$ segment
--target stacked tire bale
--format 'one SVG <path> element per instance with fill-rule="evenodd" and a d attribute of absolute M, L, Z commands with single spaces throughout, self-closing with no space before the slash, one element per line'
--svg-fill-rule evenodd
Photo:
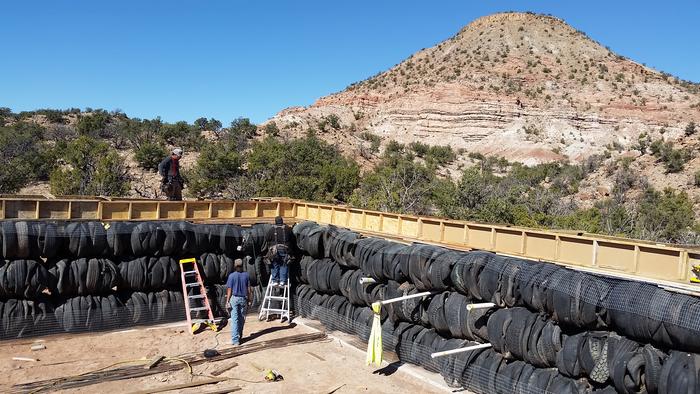
<path fill-rule="evenodd" d="M 195 257 L 209 296 L 215 316 L 226 316 L 225 295 L 225 284 L 228 274 L 233 271 L 233 259 L 245 256 L 239 249 L 247 230 L 231 225 L 197 225 L 186 222 L 118 222 L 104 223 L 89 221 L 59 222 L 1 221 L 0 226 L 0 249 L 2 256 L 0 263 L 0 338 L 14 338 L 64 331 L 89 331 L 183 319 L 185 315 L 179 259 Z M 257 282 L 259 269 L 254 260 L 245 267 Z M 260 233 L 262 226 L 254 226 L 251 232 Z"/>
<path fill-rule="evenodd" d="M 430 296 L 384 305 L 381 316 L 385 349 L 394 351 L 402 361 L 414 363 L 442 374 L 448 384 L 480 393 L 534 392 L 579 393 L 589 392 L 652 393 L 700 392 L 700 355 L 696 354 L 700 345 L 700 321 L 697 317 L 700 300 L 694 297 L 662 290 L 653 285 L 590 275 L 553 265 L 500 256 L 484 252 L 457 252 L 428 245 L 404 245 L 379 239 L 363 238 L 346 230 L 303 222 L 294 227 L 299 248 L 307 254 L 301 260 L 298 279 L 302 284 L 297 289 L 297 312 L 303 316 L 320 320 L 329 327 L 368 338 L 372 315 L 369 305 L 374 301 L 429 291 Z M 492 347 L 434 359 L 429 356 L 433 352 L 467 346 L 477 343 L 490 343 Z M 493 302 L 496 307 L 469 309 L 468 304 Z M 370 285 L 358 283 L 363 276 L 376 280 Z"/>

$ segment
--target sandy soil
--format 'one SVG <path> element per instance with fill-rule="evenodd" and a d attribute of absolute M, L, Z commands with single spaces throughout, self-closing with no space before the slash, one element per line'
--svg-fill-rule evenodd
<path fill-rule="evenodd" d="M 221 361 L 202 364 L 194 367 L 194 374 L 206 374 L 237 362 L 237 366 L 220 375 L 232 380 L 180 391 L 186 393 L 204 393 L 236 386 L 242 387 L 242 392 L 291 393 L 303 392 L 322 393 L 347 393 L 444 392 L 448 390 L 440 376 L 413 366 L 405 365 L 398 368 L 385 367 L 386 373 L 376 373 L 376 368 L 364 366 L 364 352 L 349 343 L 360 345 L 354 337 L 333 331 L 325 341 L 256 352 Z M 131 330 L 92 334 L 59 335 L 41 338 L 0 342 L 0 373 L 4 378 L 0 386 L 0 392 L 13 392 L 10 385 L 89 372 L 121 361 L 139 359 L 143 357 L 152 358 L 159 354 L 170 356 L 201 351 L 207 348 L 223 349 L 230 346 L 230 325 L 217 333 L 205 331 L 191 337 L 182 323 L 149 327 L 141 327 Z M 99 384 L 61 392 L 97 392 L 124 393 L 136 390 L 186 382 L 204 377 L 192 377 L 184 369 L 178 371 L 154 375 L 147 377 Z M 290 326 L 276 322 L 260 322 L 253 316 L 249 316 L 243 333 L 249 343 L 316 331 L 317 324 L 300 319 Z M 284 376 L 284 381 L 271 383 L 263 380 L 265 369 L 275 369 Z M 31 351 L 30 347 L 35 341 L 46 345 L 46 350 Z M 14 356 L 37 358 L 38 362 L 12 361 Z"/>

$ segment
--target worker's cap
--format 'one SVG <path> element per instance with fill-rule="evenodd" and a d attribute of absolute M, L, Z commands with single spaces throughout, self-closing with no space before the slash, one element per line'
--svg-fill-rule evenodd
<path fill-rule="evenodd" d="M 243 266 L 243 262 L 242 259 L 235 259 L 234 262 L 234 267 L 241 267 Z"/>
<path fill-rule="evenodd" d="M 180 148 L 175 148 L 172 150 L 172 154 L 179 156 L 182 156 L 183 154 L 183 150 Z"/>
<path fill-rule="evenodd" d="M 278 225 L 282 225 L 283 223 L 283 218 L 281 216 L 277 216 L 276 218 L 275 216 L 275 224 Z"/>

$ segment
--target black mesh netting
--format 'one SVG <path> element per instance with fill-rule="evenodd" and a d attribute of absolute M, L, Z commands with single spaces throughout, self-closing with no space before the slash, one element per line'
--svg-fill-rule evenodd
<path fill-rule="evenodd" d="M 249 228 L 223 224 L 192 224 L 184 221 L 132 222 L 114 222 L 104 223 L 93 221 L 60 222 L 2 221 L 0 225 L 0 298 L 1 339 L 16 338 L 60 332 L 89 331 L 181 320 L 184 316 L 180 259 L 195 257 L 215 316 L 224 317 L 228 315 L 225 304 L 226 281 L 233 268 L 235 258 L 243 258 L 255 289 L 254 302 L 259 303 L 269 276 L 269 268 L 262 258 L 265 234 L 270 225 L 254 225 Z M 201 300 L 191 299 L 193 306 L 200 306 Z M 195 317 L 205 317 L 199 311 Z"/>
<path fill-rule="evenodd" d="M 447 382 L 478 392 L 621 392 L 625 393 L 656 392 L 700 392 L 698 355 L 671 350 L 697 351 L 700 347 L 700 321 L 694 317 L 700 304 L 697 298 L 664 290 L 650 284 L 592 275 L 548 264 L 501 256 L 486 252 L 457 252 L 429 245 L 404 245 L 384 240 L 358 237 L 346 230 L 305 222 L 297 232 L 299 248 L 312 247 L 316 255 L 301 257 L 297 304 L 298 314 L 323 321 L 329 327 L 368 338 L 371 319 L 354 319 L 358 308 L 367 310 L 373 301 L 430 291 L 431 295 L 386 305 L 382 310 L 386 347 L 397 352 L 402 361 L 414 363 L 442 373 Z M 467 343 L 488 342 L 493 348 L 464 353 L 447 358 L 458 361 L 437 362 L 428 354 L 447 348 L 444 341 L 461 341 L 462 346 Z M 340 292 L 330 282 L 338 265 L 341 269 Z M 403 335 L 413 339 L 405 348 L 395 347 Z M 494 307 L 468 308 L 472 303 L 492 302 Z M 326 233 L 311 241 L 305 234 L 320 234 Z M 359 283 L 365 278 L 374 278 L 374 283 Z M 319 254 L 319 238 L 322 243 L 323 254 Z M 398 326 L 401 334 L 395 335 Z"/>

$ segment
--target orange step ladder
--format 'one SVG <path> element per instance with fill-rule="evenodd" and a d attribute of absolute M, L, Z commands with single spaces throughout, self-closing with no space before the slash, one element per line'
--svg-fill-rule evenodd
<path fill-rule="evenodd" d="M 199 330 L 201 324 L 205 324 L 213 331 L 219 331 L 217 327 L 206 291 L 195 258 L 188 258 L 179 260 L 180 265 L 183 290 L 183 294 L 188 325 L 192 334 Z M 208 319 L 192 319 L 192 312 L 199 312 L 201 311 L 207 311 Z M 201 306 L 191 307 L 192 301 L 196 304 L 201 302 Z"/>

